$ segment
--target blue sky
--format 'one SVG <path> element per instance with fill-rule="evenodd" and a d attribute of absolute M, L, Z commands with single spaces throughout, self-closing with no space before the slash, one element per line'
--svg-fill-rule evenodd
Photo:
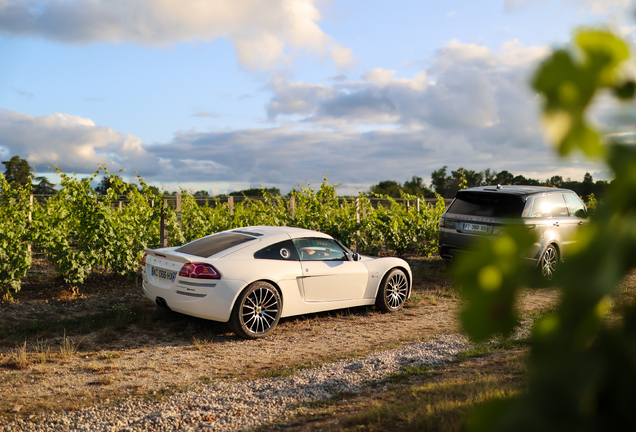
<path fill-rule="evenodd" d="M 343 184 L 339 193 L 355 193 L 388 178 L 402 182 L 416 175 L 428 181 L 432 171 L 441 167 L 504 170 L 543 180 L 556 174 L 581 180 L 587 170 L 597 179 L 608 177 L 602 166 L 577 158 L 559 161 L 544 139 L 538 119 L 539 101 L 526 84 L 535 67 L 552 49 L 567 43 L 574 28 L 581 25 L 608 25 L 629 40 L 634 40 L 633 4 L 627 0 L 386 1 L 370 0 L 208 0 L 130 0 L 126 2 L 76 0 L 0 0 L 0 156 L 3 160 L 17 154 L 27 159 L 39 175 L 49 172 L 51 164 L 82 175 L 94 172 L 102 162 L 112 171 L 139 172 L 146 181 L 171 190 L 181 187 L 220 193 L 261 185 L 287 191 L 299 183 L 318 184 L 327 171 L 331 182 Z"/>

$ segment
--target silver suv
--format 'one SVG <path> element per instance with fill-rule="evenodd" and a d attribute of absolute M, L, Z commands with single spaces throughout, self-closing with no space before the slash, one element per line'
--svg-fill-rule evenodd
<path fill-rule="evenodd" d="M 505 225 L 518 224 L 531 226 L 536 229 L 537 240 L 528 259 L 532 260 L 535 267 L 539 267 L 544 278 L 548 280 L 552 279 L 557 264 L 566 259 L 571 249 L 576 231 L 587 221 L 587 208 L 575 192 L 567 189 L 533 186 L 502 186 L 498 185 L 472 188 L 459 191 L 441 218 L 439 225 L 439 253 L 448 265 L 458 253 L 470 250 L 472 241 L 480 236 L 492 236 L 502 233 Z"/>

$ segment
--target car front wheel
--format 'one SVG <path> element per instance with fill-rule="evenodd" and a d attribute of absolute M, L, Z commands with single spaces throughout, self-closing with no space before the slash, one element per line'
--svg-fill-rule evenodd
<path fill-rule="evenodd" d="M 263 337 L 271 333 L 278 323 L 281 315 L 281 309 L 282 305 L 281 298 L 276 288 L 267 282 L 255 282 L 247 287 L 241 294 L 235 303 L 230 320 L 230 326 L 234 332 L 240 337 L 247 339 L 255 339 Z"/>
<path fill-rule="evenodd" d="M 376 307 L 385 312 L 394 312 L 399 310 L 403 307 L 408 295 L 408 280 L 404 272 L 399 269 L 392 269 L 381 284 L 378 290 L 376 301 Z"/>

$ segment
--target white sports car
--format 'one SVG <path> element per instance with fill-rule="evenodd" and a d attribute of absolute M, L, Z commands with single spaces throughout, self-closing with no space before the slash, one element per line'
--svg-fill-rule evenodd
<path fill-rule="evenodd" d="M 402 259 L 389 257 L 377 258 L 357 255 L 328 235 L 318 232 L 299 228 L 255 226 L 230 230 L 207 236 L 179 247 L 147 249 L 142 262 L 143 289 L 146 297 L 159 305 L 181 313 L 211 320 L 229 323 L 233 331 L 240 337 L 251 339 L 262 337 L 272 332 L 280 318 L 308 313 L 365 305 L 376 305 L 381 311 L 392 312 L 400 310 L 411 294 L 412 274 L 409 265 Z"/>

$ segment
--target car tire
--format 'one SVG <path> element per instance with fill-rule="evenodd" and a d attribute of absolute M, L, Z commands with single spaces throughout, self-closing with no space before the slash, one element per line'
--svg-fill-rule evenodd
<path fill-rule="evenodd" d="M 407 298 L 409 286 L 407 276 L 401 269 L 392 269 L 383 280 L 378 290 L 375 304 L 378 309 L 384 312 L 396 312 L 402 308 Z"/>
<path fill-rule="evenodd" d="M 555 246 L 551 244 L 546 249 L 541 257 L 539 266 L 542 278 L 545 281 L 551 281 L 554 276 L 556 269 L 558 264 L 559 258 L 558 252 Z"/>
<path fill-rule="evenodd" d="M 234 306 L 230 319 L 230 326 L 233 332 L 241 338 L 250 339 L 257 339 L 266 336 L 272 332 L 279 322 L 282 310 L 282 303 L 280 295 L 275 287 L 269 283 L 263 281 L 259 281 L 251 284 L 240 294 Z"/>

